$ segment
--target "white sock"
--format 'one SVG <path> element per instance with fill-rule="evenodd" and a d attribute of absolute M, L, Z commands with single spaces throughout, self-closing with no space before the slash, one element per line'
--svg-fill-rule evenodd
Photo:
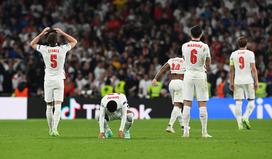
<path fill-rule="evenodd" d="M 170 126 L 173 127 L 175 120 L 176 122 L 177 117 L 179 114 L 181 110 L 179 107 L 175 106 L 174 106 L 172 111 L 169 123 Z"/>
<path fill-rule="evenodd" d="M 184 106 L 183 109 L 183 115 L 182 113 L 184 128 L 184 133 L 189 133 L 189 127 L 190 115 L 190 111 L 191 107 L 187 106 Z"/>
<path fill-rule="evenodd" d="M 130 113 L 128 114 L 127 115 L 127 121 L 125 125 L 125 131 L 128 131 L 131 127 L 134 121 L 134 114 Z"/>
<path fill-rule="evenodd" d="M 250 100 L 252 101 L 249 101 L 247 107 L 246 106 L 246 111 L 243 117 L 243 119 L 244 119 L 248 120 L 253 111 L 255 107 L 255 105 L 254 100 Z"/>
<path fill-rule="evenodd" d="M 206 107 L 200 107 L 199 110 L 199 115 L 202 127 L 202 134 L 206 134 L 207 132 L 207 124 L 208 116 Z"/>
<path fill-rule="evenodd" d="M 238 126 L 239 128 L 242 123 L 242 101 L 236 101 L 235 113 Z"/>
<path fill-rule="evenodd" d="M 184 126 L 182 119 L 183 121 L 182 116 L 181 108 L 180 108 L 177 118 L 179 122 L 180 126 L 180 127 Z"/>
<path fill-rule="evenodd" d="M 54 123 L 53 127 L 53 131 L 57 131 L 58 129 L 58 125 L 60 120 L 61 114 L 61 104 L 55 104 L 55 109 L 53 117 Z"/>
<path fill-rule="evenodd" d="M 47 121 L 48 123 L 49 130 L 51 133 L 53 126 L 53 106 L 49 105 L 47 105 L 46 114 Z"/>

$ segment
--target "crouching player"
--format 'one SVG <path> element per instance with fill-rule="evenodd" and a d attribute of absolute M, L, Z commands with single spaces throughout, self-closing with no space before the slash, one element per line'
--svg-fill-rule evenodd
<path fill-rule="evenodd" d="M 168 60 L 168 62 L 164 64 L 160 70 L 152 81 L 153 86 L 154 85 L 156 85 L 158 78 L 165 72 L 169 70 L 170 70 L 171 74 L 171 81 L 169 84 L 169 90 L 172 98 L 172 102 L 174 106 L 172 111 L 169 123 L 166 129 L 166 131 L 171 133 L 175 133 L 173 126 L 177 118 L 178 119 L 181 127 L 182 128 L 183 127 L 182 122 L 182 115 L 181 111 L 183 107 L 183 98 L 182 94 L 183 86 L 183 79 L 185 70 L 183 58 L 175 57 L 177 58 L 172 58 Z"/>
<path fill-rule="evenodd" d="M 124 94 L 114 93 L 113 94 L 109 94 L 103 97 L 101 101 L 100 109 L 99 124 L 100 129 L 99 138 L 101 139 L 108 138 L 113 136 L 113 134 L 108 124 L 108 121 L 116 120 L 121 118 L 121 122 L 118 135 L 122 138 L 129 139 L 131 138 L 129 130 L 134 121 L 132 112 L 128 110 L 129 105 L 128 105 L 126 97 Z"/>

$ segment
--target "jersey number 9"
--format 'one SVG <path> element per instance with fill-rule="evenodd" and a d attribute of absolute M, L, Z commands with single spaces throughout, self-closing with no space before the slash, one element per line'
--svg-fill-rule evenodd
<path fill-rule="evenodd" d="M 240 58 L 239 56 L 239 67 L 240 69 L 244 69 L 245 65 L 244 58 L 242 55 Z"/>
<path fill-rule="evenodd" d="M 51 65 L 52 68 L 56 68 L 57 66 L 57 55 L 56 54 L 52 54 L 50 57 Z"/>
<path fill-rule="evenodd" d="M 194 49 L 191 51 L 191 55 L 190 60 L 192 64 L 195 64 L 197 61 L 197 55 L 196 57 L 197 53 L 197 51 L 198 50 Z"/>

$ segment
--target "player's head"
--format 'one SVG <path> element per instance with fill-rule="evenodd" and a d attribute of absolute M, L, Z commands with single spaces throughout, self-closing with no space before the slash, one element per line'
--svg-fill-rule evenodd
<path fill-rule="evenodd" d="M 58 38 L 57 36 L 57 32 L 54 30 L 50 30 L 47 34 L 46 40 L 49 45 L 52 46 L 56 46 Z"/>
<path fill-rule="evenodd" d="M 194 38 L 198 38 L 196 39 L 201 38 L 202 34 L 202 30 L 200 26 L 198 25 L 194 26 L 193 26 L 190 31 L 191 37 Z"/>
<path fill-rule="evenodd" d="M 106 107 L 109 112 L 112 112 L 116 111 L 117 107 L 117 103 L 113 100 L 112 100 L 108 102 L 106 106 Z"/>
<path fill-rule="evenodd" d="M 247 45 L 248 39 L 246 37 L 242 36 L 240 37 L 239 37 L 238 41 L 237 41 L 239 49 L 240 48 L 245 48 Z"/>

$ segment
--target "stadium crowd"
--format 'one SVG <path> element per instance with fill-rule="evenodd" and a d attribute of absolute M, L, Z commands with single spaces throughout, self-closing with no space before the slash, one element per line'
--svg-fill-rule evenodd
<path fill-rule="evenodd" d="M 231 52 L 237 49 L 236 40 L 241 35 L 246 35 L 250 40 L 248 48 L 255 52 L 259 78 L 264 85 L 262 96 L 272 96 L 272 17 L 272 2 L 268 0 L 186 0 L 64 0 L 57 1 L 53 0 L 8 0 L 0 2 L 0 95 L 12 95 L 17 88 L 21 91 L 27 88 L 29 95 L 41 95 L 43 90 L 44 65 L 40 54 L 30 49 L 29 42 L 45 27 L 59 27 L 76 37 L 79 43 L 77 47 L 69 52 L 65 66 L 67 77 L 65 81 L 65 96 L 84 95 L 95 97 L 100 96 L 102 87 L 106 84 L 115 87 L 122 81 L 126 84 L 122 88 L 128 96 L 150 98 L 149 92 L 152 78 L 158 70 L 169 58 L 181 55 L 180 46 L 185 42 L 190 40 L 188 35 L 190 27 L 199 23 L 204 29 L 203 41 L 207 43 L 210 47 L 212 58 L 212 64 L 208 72 L 208 80 L 210 84 L 211 96 L 225 97 L 231 95 L 228 85 L 229 57 Z M 168 76 L 162 77 L 162 87 L 160 91 L 162 96 L 168 96 Z M 61 44 L 64 39 L 60 38 Z M 40 43 L 45 43 L 43 39 Z"/>

